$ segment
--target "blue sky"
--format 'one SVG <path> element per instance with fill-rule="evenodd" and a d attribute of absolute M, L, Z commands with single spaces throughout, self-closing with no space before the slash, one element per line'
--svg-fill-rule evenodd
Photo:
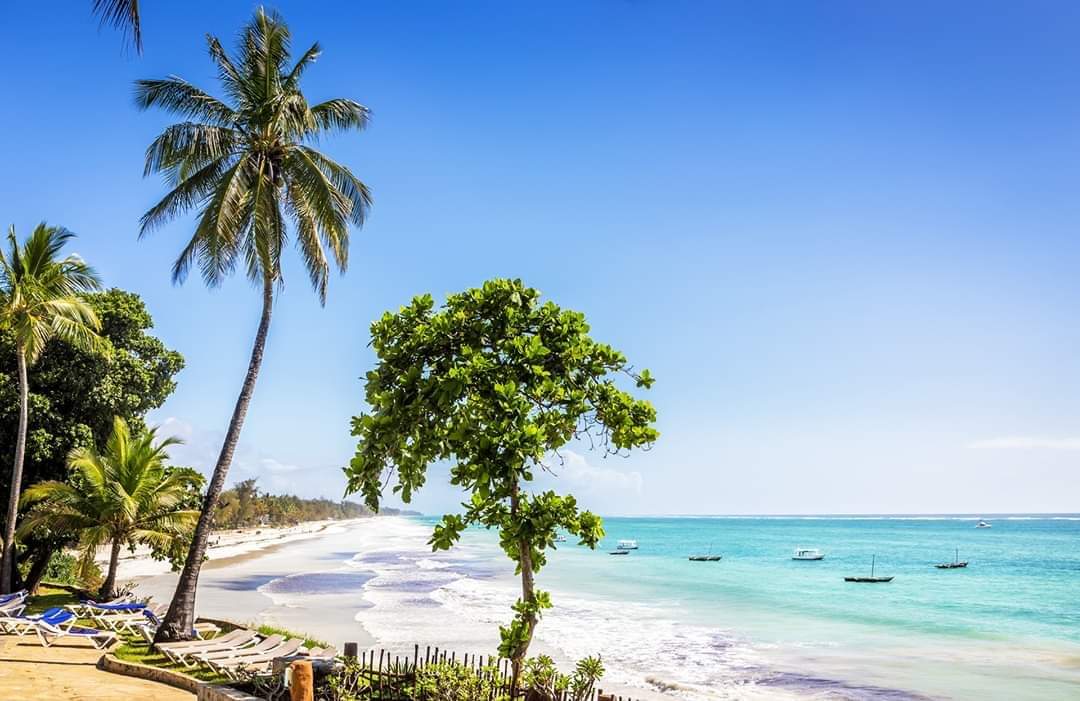
<path fill-rule="evenodd" d="M 233 475 L 305 495 L 342 493 L 340 469 L 353 449 L 347 420 L 363 409 L 361 376 L 375 361 L 367 346 L 369 321 L 424 291 L 439 297 L 495 276 L 520 277 L 559 303 L 586 312 L 595 334 L 653 373 L 662 438 L 652 451 L 622 461 L 576 452 L 561 477 L 586 503 L 605 513 L 736 513 L 1076 511 L 1080 482 L 1080 275 L 1080 197 L 1079 6 L 1069 3 L 680 2 L 595 0 L 590 2 L 275 2 L 292 27 L 297 48 L 319 40 L 325 54 L 305 78 L 308 97 L 351 96 L 374 110 L 369 131 L 321 143 L 372 187 L 376 203 L 366 228 L 354 233 L 350 270 L 332 283 L 323 309 L 290 259 L 265 362 Z M 231 38 L 256 7 L 252 2 L 143 2 L 146 53 L 136 57 L 82 7 L 19 2 L 2 10 L 0 220 L 25 232 L 42 218 L 78 232 L 77 249 L 113 284 L 144 296 L 162 337 L 188 359 L 176 394 L 153 418 L 190 441 L 176 458 L 209 469 L 247 362 L 259 297 L 243 278 L 210 292 L 196 279 L 174 288 L 168 270 L 191 225 L 183 219 L 139 243 L 136 220 L 165 191 L 159 179 L 142 177 L 142 152 L 170 117 L 134 110 L 132 81 L 174 73 L 214 90 L 203 34 Z M 436 473 L 416 506 L 437 513 L 458 501 Z"/>

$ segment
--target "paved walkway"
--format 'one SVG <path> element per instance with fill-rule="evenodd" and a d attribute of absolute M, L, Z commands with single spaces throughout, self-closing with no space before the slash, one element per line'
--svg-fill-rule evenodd
<path fill-rule="evenodd" d="M 43 648 L 35 638 L 4 635 L 0 637 L 0 698 L 4 701 L 153 701 L 194 701 L 195 695 L 166 685 L 102 671 L 96 668 L 96 663 L 103 653 L 84 640 L 59 641 L 50 648 Z"/>

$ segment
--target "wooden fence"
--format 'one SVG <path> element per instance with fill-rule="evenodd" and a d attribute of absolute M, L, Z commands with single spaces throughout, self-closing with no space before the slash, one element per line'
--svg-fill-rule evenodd
<path fill-rule="evenodd" d="M 438 647 L 426 646 L 422 651 L 420 645 L 415 645 L 412 655 L 390 652 L 384 649 L 359 651 L 357 643 L 345 643 L 343 657 L 357 661 L 369 684 L 380 691 L 390 691 L 405 681 L 415 678 L 418 671 L 432 665 L 458 665 L 491 682 L 491 695 L 516 699 L 529 699 L 532 695 L 526 690 L 515 688 L 510 660 L 492 655 L 462 654 L 452 651 L 442 650 Z M 590 697 L 590 701 L 634 701 L 629 697 L 603 693 L 602 689 L 595 689 Z M 554 701 L 566 701 L 569 697 L 560 693 Z"/>

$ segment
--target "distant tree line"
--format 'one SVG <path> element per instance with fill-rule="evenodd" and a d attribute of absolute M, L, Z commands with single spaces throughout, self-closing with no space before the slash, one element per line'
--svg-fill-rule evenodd
<path fill-rule="evenodd" d="M 323 498 L 305 499 L 292 495 L 276 495 L 262 492 L 257 488 L 256 479 L 248 479 L 223 492 L 213 516 L 213 528 L 217 530 L 255 526 L 291 526 L 302 522 L 335 519 L 348 519 L 371 516 L 373 512 L 362 504 L 350 501 L 336 501 Z"/>

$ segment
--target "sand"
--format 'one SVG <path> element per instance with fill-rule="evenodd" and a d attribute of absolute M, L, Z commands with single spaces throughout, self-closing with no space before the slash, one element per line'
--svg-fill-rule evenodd
<path fill-rule="evenodd" d="M 1 636 L 0 641 L 0 698 L 4 701 L 38 701 L 42 700 L 93 701 L 194 701 L 195 695 L 166 685 L 98 670 L 95 665 L 103 653 L 84 640 L 58 642 L 49 648 L 42 647 L 34 637 Z"/>

